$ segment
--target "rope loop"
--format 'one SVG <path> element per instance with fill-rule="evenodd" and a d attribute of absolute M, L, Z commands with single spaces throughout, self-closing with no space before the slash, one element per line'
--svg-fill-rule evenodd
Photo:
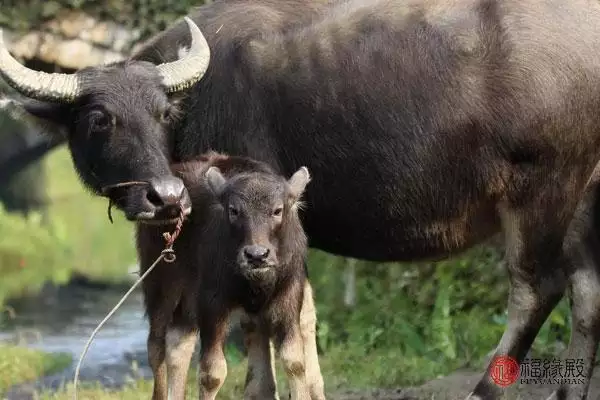
<path fill-rule="evenodd" d="M 160 252 L 164 256 L 163 259 L 165 262 L 170 263 L 174 262 L 176 259 L 175 251 L 171 248 L 166 248 Z"/>

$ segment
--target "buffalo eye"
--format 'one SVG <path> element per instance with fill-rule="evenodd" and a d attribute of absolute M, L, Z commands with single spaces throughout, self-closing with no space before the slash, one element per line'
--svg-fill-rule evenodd
<path fill-rule="evenodd" d="M 108 113 L 104 111 L 96 110 L 98 111 L 93 111 L 90 115 L 91 130 L 95 132 L 101 132 L 110 130 L 114 125 L 115 121 L 115 117 Z"/>
<path fill-rule="evenodd" d="M 283 211 L 283 207 L 282 206 L 278 206 L 280 207 L 275 208 L 273 212 L 273 216 L 277 217 L 281 216 Z"/>
<path fill-rule="evenodd" d="M 229 217 L 230 219 L 234 219 L 238 217 L 239 213 L 239 211 L 233 205 L 229 205 L 228 209 Z"/>
<path fill-rule="evenodd" d="M 171 108 L 167 108 L 161 113 L 160 117 L 160 121 L 163 123 L 166 123 L 170 121 L 171 115 Z"/>

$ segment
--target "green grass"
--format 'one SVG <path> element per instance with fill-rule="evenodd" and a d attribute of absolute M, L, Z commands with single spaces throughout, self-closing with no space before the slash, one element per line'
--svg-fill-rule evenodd
<path fill-rule="evenodd" d="M 49 374 L 57 372 L 63 369 L 69 365 L 71 361 L 71 356 L 64 354 L 50 354 L 25 348 L 14 346 L 9 346 L 0 344 L 0 382 L 0 395 L 4 393 L 10 386 L 32 380 L 41 375 Z"/>

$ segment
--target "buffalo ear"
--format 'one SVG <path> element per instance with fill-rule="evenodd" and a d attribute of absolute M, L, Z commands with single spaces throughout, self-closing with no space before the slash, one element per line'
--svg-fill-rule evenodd
<path fill-rule="evenodd" d="M 207 170 L 206 175 L 207 180 L 209 187 L 215 196 L 219 197 L 221 195 L 226 184 L 226 180 L 222 174 L 219 168 L 212 166 Z"/>
<path fill-rule="evenodd" d="M 4 108 L 16 118 L 21 119 L 33 124 L 41 129 L 45 133 L 55 136 L 59 136 L 66 137 L 72 106 L 68 104 L 54 103 L 49 103 L 31 99 L 27 99 L 20 101 L 6 98 L 0 100 L 0 108 Z"/>
<path fill-rule="evenodd" d="M 311 178 L 308 169 L 303 166 L 296 171 L 288 181 L 289 186 L 291 195 L 294 199 L 298 199 L 303 193 L 306 187 L 306 185 L 310 182 Z"/>

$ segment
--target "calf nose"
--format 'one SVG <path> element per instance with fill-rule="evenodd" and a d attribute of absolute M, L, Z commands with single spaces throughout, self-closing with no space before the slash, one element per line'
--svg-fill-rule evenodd
<path fill-rule="evenodd" d="M 252 262 L 263 261 L 266 259 L 269 254 L 269 249 L 263 246 L 257 245 L 252 245 L 244 247 L 244 254 L 248 261 Z"/>
<path fill-rule="evenodd" d="M 158 208 L 168 206 L 174 206 L 178 205 L 184 196 L 186 190 L 183 181 L 176 177 L 166 177 L 159 180 L 154 180 L 150 181 L 150 187 L 148 190 L 147 197 L 151 204 Z"/>

